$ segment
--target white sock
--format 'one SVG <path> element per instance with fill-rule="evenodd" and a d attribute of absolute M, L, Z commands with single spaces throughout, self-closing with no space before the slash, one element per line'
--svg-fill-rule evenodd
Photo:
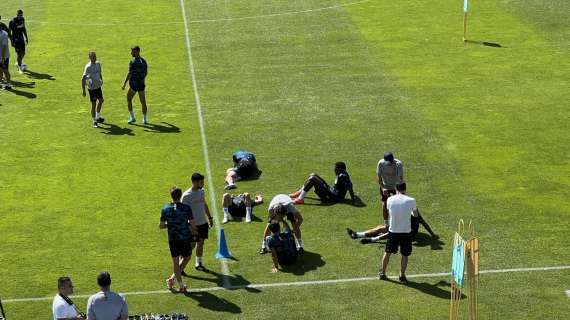
<path fill-rule="evenodd" d="M 143 114 L 143 118 L 146 123 L 147 120 L 147 115 L 145 114 Z"/>
<path fill-rule="evenodd" d="M 262 241 L 261 247 L 263 248 L 266 248 L 266 242 L 264 238 Z"/>
<path fill-rule="evenodd" d="M 364 238 L 366 237 L 365 232 L 356 232 L 357 239 L 358 238 Z"/>
<path fill-rule="evenodd" d="M 130 115 L 130 117 L 134 119 L 135 117 L 134 112 L 133 111 L 129 111 Z"/>
<path fill-rule="evenodd" d="M 227 207 L 223 207 L 224 218 L 225 217 L 229 217 L 230 213 L 229 215 L 229 209 Z"/>
<path fill-rule="evenodd" d="M 306 191 L 303 190 L 305 189 L 302 189 L 300 195 L 297 197 L 300 199 L 304 199 L 305 195 L 306 195 Z"/>
<path fill-rule="evenodd" d="M 100 113 L 98 112 L 95 113 L 95 118 L 98 119 L 100 118 Z"/>
<path fill-rule="evenodd" d="M 302 248 L 304 247 L 303 240 L 301 239 L 297 239 L 296 242 L 297 242 L 297 246 L 298 248 Z"/>
<path fill-rule="evenodd" d="M 196 256 L 196 259 L 195 266 L 198 266 L 202 264 L 202 257 L 200 257 Z"/>
<path fill-rule="evenodd" d="M 380 240 L 381 236 L 382 235 L 370 238 L 371 241 L 374 242 L 381 240 L 381 238 Z"/>
<path fill-rule="evenodd" d="M 252 208 L 253 207 L 250 206 L 246 207 L 246 218 L 247 218 L 251 219 L 252 209 Z"/>

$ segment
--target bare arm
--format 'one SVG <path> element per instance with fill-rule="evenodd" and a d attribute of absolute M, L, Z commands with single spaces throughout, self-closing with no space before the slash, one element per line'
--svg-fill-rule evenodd
<path fill-rule="evenodd" d="M 213 218 L 210 213 L 209 207 L 206 202 L 205 204 L 204 202 L 205 207 L 205 211 L 207 216 L 208 216 L 209 224 L 210 227 L 213 227 Z"/>
<path fill-rule="evenodd" d="M 85 88 L 86 84 L 86 75 L 83 75 L 81 82 L 82 84 L 82 94 L 85 98 L 86 94 Z"/>
<path fill-rule="evenodd" d="M 272 271 L 274 273 L 278 272 L 280 268 L 277 257 L 277 253 L 274 247 L 273 249 L 272 247 L 271 252 L 273 262 L 273 266 Z"/>
<path fill-rule="evenodd" d="M 160 221 L 159 228 L 160 229 L 166 229 L 167 227 L 167 225 L 165 221 Z"/>
<path fill-rule="evenodd" d="M 127 83 L 130 79 L 131 76 L 130 71 L 129 72 L 126 77 L 124 81 L 124 83 L 122 87 L 123 91 L 124 90 Z"/>

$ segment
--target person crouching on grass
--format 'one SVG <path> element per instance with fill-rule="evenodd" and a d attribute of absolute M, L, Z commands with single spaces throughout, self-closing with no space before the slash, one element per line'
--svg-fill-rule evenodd
<path fill-rule="evenodd" d="M 161 213 L 159 228 L 168 230 L 169 246 L 173 264 L 173 275 L 166 280 L 168 289 L 173 291 L 175 280 L 178 282 L 180 292 L 186 292 L 187 286 L 183 283 L 181 275 L 185 267 L 191 258 L 193 233 L 196 234 L 197 230 L 192 216 L 192 212 L 190 207 L 180 202 L 182 195 L 182 190 L 176 187 L 172 187 L 170 191 L 172 202 L 164 206 Z"/>
<path fill-rule="evenodd" d="M 280 271 L 284 265 L 293 265 L 297 261 L 298 252 L 296 248 L 295 241 L 289 226 L 286 221 L 281 221 L 284 225 L 284 232 L 280 234 L 280 227 L 279 223 L 271 223 L 269 226 L 269 230 L 271 231 L 271 235 L 266 238 L 266 242 L 269 249 L 271 251 L 273 264 L 272 272 L 276 273 Z"/>

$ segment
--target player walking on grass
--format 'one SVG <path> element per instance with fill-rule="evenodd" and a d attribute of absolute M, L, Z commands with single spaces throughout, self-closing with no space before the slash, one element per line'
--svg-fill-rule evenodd
<path fill-rule="evenodd" d="M 291 198 L 288 195 L 280 194 L 275 196 L 269 204 L 268 213 L 268 222 L 265 228 L 261 248 L 259 253 L 264 254 L 268 252 L 266 239 L 270 234 L 270 230 L 269 228 L 270 224 L 284 222 L 285 216 L 291 223 L 293 228 L 293 232 L 295 236 L 296 244 L 298 253 L 300 254 L 304 253 L 304 247 L 300 227 L 303 221 L 303 218 L 299 210 L 296 209 Z"/>
<path fill-rule="evenodd" d="M 0 79 L 4 79 L 6 83 L 4 87 L 7 90 L 13 89 L 10 83 L 11 78 L 9 70 L 9 59 L 10 55 L 9 51 L 9 34 L 4 30 L 0 27 Z"/>
<path fill-rule="evenodd" d="M 92 51 L 88 53 L 90 61 L 85 66 L 82 79 L 82 94 L 84 98 L 86 95 L 85 88 L 86 84 L 88 86 L 89 96 L 91 103 L 91 108 L 92 124 L 94 128 L 98 127 L 98 123 L 104 122 L 104 118 L 101 117 L 101 111 L 104 100 L 101 86 L 102 87 L 103 82 L 101 64 L 97 60 L 96 52 Z"/>
<path fill-rule="evenodd" d="M 11 32 L 12 45 L 15 49 L 17 56 L 17 68 L 21 74 L 27 67 L 23 62 L 24 57 L 26 52 L 26 46 L 29 41 L 29 39 L 25 25 L 25 20 L 23 16 L 23 12 L 21 9 L 17 11 L 17 15 L 11 20 L 9 24 L 9 28 Z"/>
<path fill-rule="evenodd" d="M 159 228 L 168 230 L 169 246 L 173 264 L 173 274 L 166 281 L 169 290 L 173 290 L 175 281 L 178 282 L 180 292 L 186 292 L 186 285 L 183 283 L 181 275 L 185 267 L 191 258 L 192 248 L 192 233 L 197 233 L 196 226 L 192 216 L 192 212 L 190 207 L 180 202 L 182 195 L 182 190 L 176 187 L 172 187 L 170 191 L 172 202 L 164 206 L 161 213 Z"/>
<path fill-rule="evenodd" d="M 129 64 L 129 71 L 122 87 L 123 91 L 128 81 L 129 85 L 129 89 L 127 93 L 127 100 L 129 115 L 128 123 L 131 124 L 137 122 L 133 111 L 132 101 L 136 93 L 138 93 L 141 104 L 144 124 L 148 124 L 147 111 L 145 92 L 145 79 L 147 75 L 147 64 L 145 59 L 140 56 L 140 46 L 135 46 L 131 48 L 131 55 L 133 58 Z"/>
<path fill-rule="evenodd" d="M 204 240 L 208 239 L 208 232 L 209 228 L 213 227 L 213 219 L 210 213 L 209 207 L 205 201 L 205 193 L 203 189 L 204 183 L 204 176 L 199 173 L 193 173 L 191 177 L 192 185 L 182 196 L 182 203 L 183 203 L 191 207 L 193 218 L 197 229 L 198 237 L 196 244 L 196 256 L 195 269 L 201 271 L 208 271 L 203 265 L 202 259 L 203 255 Z"/>
<path fill-rule="evenodd" d="M 400 248 L 401 258 L 401 269 L 399 279 L 401 283 L 408 283 L 405 274 L 408 262 L 408 258 L 412 252 L 412 239 L 411 216 L 418 217 L 419 213 L 416 206 L 416 200 L 406 195 L 406 183 L 398 183 L 396 186 L 396 194 L 388 199 L 387 204 L 389 215 L 388 239 L 386 243 L 385 252 L 382 259 L 379 275 L 379 280 L 387 280 L 386 271 L 389 261 L 390 255 L 398 253 L 398 248 Z"/>

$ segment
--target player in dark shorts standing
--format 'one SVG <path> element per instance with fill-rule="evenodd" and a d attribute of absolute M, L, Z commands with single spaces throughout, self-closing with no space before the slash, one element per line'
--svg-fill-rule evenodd
<path fill-rule="evenodd" d="M 10 83 L 11 78 L 9 70 L 9 60 L 10 54 L 9 43 L 10 41 L 8 33 L 5 29 L 0 26 L 0 81 L 4 80 L 6 83 L 4 88 L 11 91 L 12 87 Z"/>
<path fill-rule="evenodd" d="M 129 85 L 129 89 L 127 95 L 127 99 L 129 115 L 128 123 L 131 124 L 137 122 L 133 111 L 132 101 L 136 93 L 138 93 L 142 108 L 143 120 L 143 124 L 148 124 L 147 111 L 145 92 L 145 79 L 147 75 L 147 62 L 140 55 L 140 46 L 135 46 L 131 48 L 131 54 L 133 58 L 129 64 L 129 72 L 122 87 L 123 91 L 128 81 Z"/>
<path fill-rule="evenodd" d="M 355 203 L 355 198 L 353 190 L 353 186 L 348 173 L 346 170 L 346 164 L 343 162 L 336 162 L 334 167 L 335 177 L 335 183 L 333 187 L 330 187 L 326 181 L 315 173 L 311 173 L 301 188 L 296 192 L 289 195 L 295 204 L 304 204 L 304 199 L 307 192 L 314 187 L 315 192 L 322 202 L 343 202 L 347 192 L 350 194 L 351 202 Z"/>
<path fill-rule="evenodd" d="M 173 275 L 166 280 L 168 289 L 173 290 L 175 279 L 178 283 L 180 292 L 186 292 L 186 287 L 183 282 L 181 275 L 185 267 L 191 258 L 193 233 L 197 233 L 196 227 L 192 216 L 192 212 L 190 207 L 180 202 L 182 194 L 182 190 L 176 187 L 172 187 L 171 192 L 172 202 L 164 206 L 161 213 L 159 228 L 168 230 L 169 246 L 173 264 Z"/>
<path fill-rule="evenodd" d="M 12 45 L 15 49 L 17 56 L 17 66 L 20 73 L 22 73 L 27 67 L 23 62 L 24 57 L 26 52 L 26 46 L 29 41 L 29 39 L 25 25 L 25 21 L 22 10 L 18 10 L 16 16 L 11 20 L 9 24 L 9 28 L 11 33 Z"/>
<path fill-rule="evenodd" d="M 82 95 L 86 97 L 85 86 L 88 85 L 89 96 L 91 103 L 91 108 L 92 124 L 94 128 L 98 127 L 98 123 L 104 122 L 104 118 L 101 117 L 101 111 L 103 102 L 104 102 L 102 90 L 103 81 L 101 64 L 97 60 L 96 52 L 92 51 L 88 53 L 90 61 L 85 65 L 82 81 Z"/>
<path fill-rule="evenodd" d="M 250 223 L 252 219 L 252 210 L 253 206 L 260 204 L 264 201 L 261 195 L 256 195 L 254 200 L 251 199 L 251 195 L 249 193 L 245 193 L 235 196 L 228 193 L 224 193 L 222 199 L 222 204 L 224 215 L 222 223 L 225 224 L 230 220 L 230 217 L 245 217 L 246 223 Z"/>

